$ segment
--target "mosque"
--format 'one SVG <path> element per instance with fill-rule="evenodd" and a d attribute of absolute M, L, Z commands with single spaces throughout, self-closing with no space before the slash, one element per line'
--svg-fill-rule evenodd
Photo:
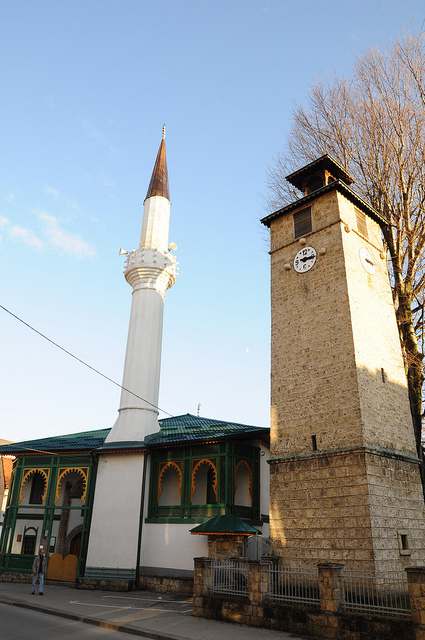
<path fill-rule="evenodd" d="M 193 575 L 193 557 L 262 556 L 258 541 L 270 539 L 272 553 L 290 568 L 336 562 L 368 576 L 384 577 L 425 563 L 425 512 L 418 456 L 411 417 L 406 376 L 382 236 L 387 220 L 352 189 L 353 178 L 335 159 L 325 154 L 286 177 L 302 196 L 261 220 L 270 231 L 271 283 L 271 425 L 270 429 L 185 414 L 158 420 L 158 403 L 164 298 L 176 279 L 176 259 L 168 238 L 170 211 L 165 138 L 163 133 L 145 203 L 139 248 L 126 254 L 125 277 L 132 288 L 132 302 L 118 418 L 112 428 L 1 446 L 0 455 L 16 456 L 0 545 L 0 573 L 28 574 L 37 545 L 44 543 L 50 554 L 48 577 L 85 586 L 143 587 L 185 590 Z"/>
<path fill-rule="evenodd" d="M 42 543 L 49 552 L 48 578 L 83 584 L 112 584 L 125 588 L 143 584 L 154 587 L 171 580 L 183 591 L 193 575 L 193 557 L 208 555 L 207 535 L 268 536 L 269 456 L 269 429 L 187 414 L 158 420 L 158 410 L 164 301 L 166 292 L 176 281 L 176 259 L 173 245 L 169 243 L 170 201 L 164 129 L 144 204 L 143 220 L 138 248 L 126 254 L 125 277 L 133 291 L 121 395 L 117 420 L 111 428 L 9 444 L 0 448 L 0 455 L 15 455 L 13 480 L 0 543 L 0 573 L 30 573 L 33 555 Z"/>

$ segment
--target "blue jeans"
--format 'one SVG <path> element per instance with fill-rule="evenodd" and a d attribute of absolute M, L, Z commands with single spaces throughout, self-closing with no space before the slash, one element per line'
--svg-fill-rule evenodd
<path fill-rule="evenodd" d="M 32 592 L 35 593 L 37 592 L 35 591 L 39 591 L 39 593 L 44 593 L 44 574 L 40 573 L 42 574 L 34 575 L 33 574 L 32 581 Z"/>

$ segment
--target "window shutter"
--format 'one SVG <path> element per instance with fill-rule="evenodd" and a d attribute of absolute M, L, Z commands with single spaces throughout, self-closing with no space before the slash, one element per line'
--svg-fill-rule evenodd
<path fill-rule="evenodd" d="M 367 222 L 365 214 L 361 211 L 359 209 L 355 208 L 356 219 L 357 229 L 360 234 L 365 238 L 368 238 L 368 233 Z"/>
<path fill-rule="evenodd" d="M 293 214 L 294 224 L 294 234 L 295 238 L 303 236 L 311 232 L 312 230 L 311 209 L 310 207 L 297 212 Z"/>

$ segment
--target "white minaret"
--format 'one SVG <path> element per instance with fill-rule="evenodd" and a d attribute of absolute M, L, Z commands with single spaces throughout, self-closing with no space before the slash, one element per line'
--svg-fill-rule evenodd
<path fill-rule="evenodd" d="M 165 127 L 145 201 L 141 235 L 138 248 L 128 253 L 124 271 L 126 280 L 132 287 L 132 301 L 121 397 L 118 417 L 106 440 L 99 457 L 85 574 L 87 580 L 119 579 L 133 583 L 136 577 L 141 516 L 141 503 L 144 492 L 145 462 L 144 437 L 159 430 L 157 410 L 159 391 L 164 299 L 167 289 L 174 284 L 176 275 L 176 259 L 170 252 L 168 243 L 170 211 L 165 136 Z"/>
<path fill-rule="evenodd" d="M 164 297 L 167 289 L 175 283 L 176 260 L 169 250 L 169 234 L 170 206 L 166 157 L 165 126 L 144 205 L 143 221 L 139 247 L 128 254 L 124 271 L 126 280 L 133 288 L 130 320 L 122 386 L 133 393 L 122 390 L 118 419 L 105 442 L 134 441 L 142 441 L 146 435 L 158 431 L 158 406 L 162 341 Z"/>

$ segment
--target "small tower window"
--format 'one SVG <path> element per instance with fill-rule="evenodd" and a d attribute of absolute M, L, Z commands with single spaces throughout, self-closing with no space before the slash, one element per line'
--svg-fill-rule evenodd
<path fill-rule="evenodd" d="M 312 434 L 311 437 L 312 449 L 313 451 L 317 451 L 318 450 L 317 443 L 317 438 L 316 434 Z"/>
<path fill-rule="evenodd" d="M 409 545 L 408 531 L 399 531 L 398 534 L 399 551 L 400 555 L 410 555 L 411 551 Z"/>
<path fill-rule="evenodd" d="M 368 233 L 367 222 L 365 214 L 361 211 L 359 209 L 355 208 L 356 220 L 357 230 L 364 238 L 368 238 Z"/>
<path fill-rule="evenodd" d="M 293 214 L 294 224 L 294 237 L 298 238 L 307 234 L 311 232 L 312 230 L 311 208 L 310 207 L 297 212 Z"/>

